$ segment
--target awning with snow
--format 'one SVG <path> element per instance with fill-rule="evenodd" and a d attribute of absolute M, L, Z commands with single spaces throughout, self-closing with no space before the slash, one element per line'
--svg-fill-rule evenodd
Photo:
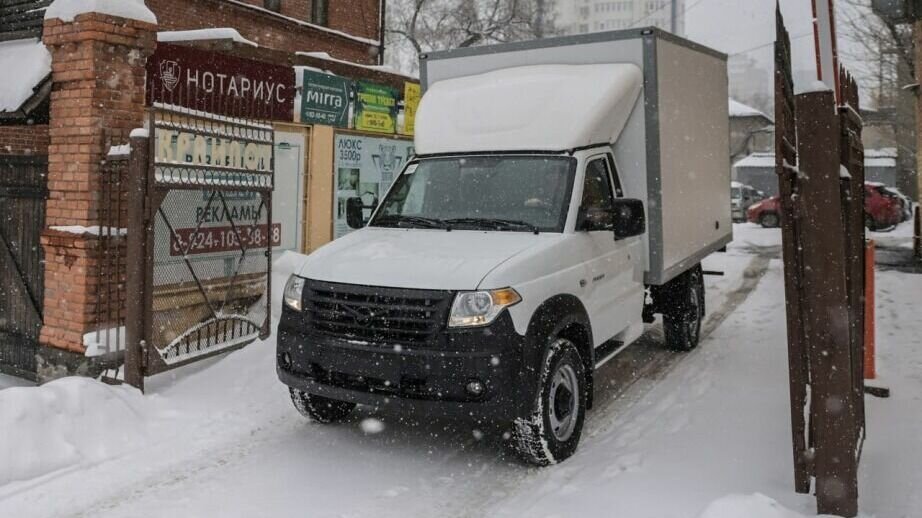
<path fill-rule="evenodd" d="M 37 37 L 17 40 L 0 42 L 0 70 L 16 71 L 8 76 L 6 80 L 0 83 L 0 120 L 12 120 L 28 118 L 47 101 L 51 91 L 51 55 L 41 41 Z"/>

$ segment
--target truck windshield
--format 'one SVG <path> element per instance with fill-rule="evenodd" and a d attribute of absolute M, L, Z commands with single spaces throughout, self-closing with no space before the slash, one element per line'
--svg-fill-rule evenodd
<path fill-rule="evenodd" d="M 432 228 L 536 232 L 563 232 L 570 202 L 576 161 L 571 157 L 547 156 L 473 156 L 423 159 L 409 165 L 397 179 L 370 224 L 377 227 Z"/>

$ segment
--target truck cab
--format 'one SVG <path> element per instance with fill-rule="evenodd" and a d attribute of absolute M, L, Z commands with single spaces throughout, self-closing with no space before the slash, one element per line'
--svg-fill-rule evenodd
<path fill-rule="evenodd" d="M 278 335 L 278 373 L 299 412 L 320 423 L 341 420 L 359 403 L 391 411 L 488 419 L 510 425 L 512 446 L 529 462 L 543 466 L 567 459 L 577 448 L 587 410 L 592 406 L 593 371 L 642 335 L 645 323 L 662 313 L 667 344 L 688 351 L 698 344 L 705 306 L 700 258 L 725 244 L 729 221 L 728 177 L 695 183 L 693 177 L 674 184 L 654 178 L 636 160 L 638 153 L 647 158 L 648 145 L 633 146 L 649 113 L 645 105 L 643 68 L 627 62 L 574 65 L 556 63 L 508 67 L 430 83 L 417 113 L 416 154 L 375 207 L 366 207 L 360 199 L 349 200 L 347 220 L 354 231 L 316 251 L 286 285 Z M 714 224 L 704 212 L 692 253 L 674 254 L 665 244 L 664 231 L 649 224 L 681 215 L 666 213 L 659 204 L 664 192 L 651 196 L 652 185 L 722 185 L 713 192 L 727 216 Z M 547 119 L 533 117 L 556 95 L 575 101 L 552 109 Z M 719 139 L 707 152 L 729 152 Z M 713 171 L 727 171 L 726 163 L 716 163 Z"/>

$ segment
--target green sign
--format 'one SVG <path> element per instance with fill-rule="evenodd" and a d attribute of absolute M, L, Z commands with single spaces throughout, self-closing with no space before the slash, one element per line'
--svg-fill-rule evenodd
<path fill-rule="evenodd" d="M 359 81 L 357 85 L 355 120 L 354 128 L 358 130 L 383 133 L 395 133 L 396 129 L 397 107 L 397 93 L 395 89 L 382 85 Z"/>
<path fill-rule="evenodd" d="M 304 70 L 301 99 L 301 123 L 314 123 L 340 127 L 348 127 L 349 94 L 351 89 L 351 81 L 340 77 Z"/>

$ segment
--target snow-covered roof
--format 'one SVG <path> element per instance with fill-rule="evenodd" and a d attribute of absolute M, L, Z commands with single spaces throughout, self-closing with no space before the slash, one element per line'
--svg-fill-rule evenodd
<path fill-rule="evenodd" d="M 775 157 L 774 153 L 768 152 L 756 152 L 742 159 L 734 164 L 734 168 L 762 168 L 775 167 Z"/>
<path fill-rule="evenodd" d="M 737 117 L 741 118 L 748 117 L 762 117 L 773 123 L 772 117 L 757 109 L 744 104 L 733 99 L 729 99 L 729 116 L 732 118 Z"/>
<path fill-rule="evenodd" d="M 17 111 L 34 94 L 36 86 L 40 84 L 51 72 L 51 55 L 41 41 L 37 39 L 29 39 L 0 42 L 0 70 L 5 70 L 15 75 L 0 83 L 0 111 L 5 112 Z"/>
<path fill-rule="evenodd" d="M 892 147 L 886 147 L 888 148 L 872 149 L 865 149 L 864 154 L 866 158 L 897 158 L 897 149 Z"/>
<path fill-rule="evenodd" d="M 332 57 L 328 52 L 316 52 L 312 51 L 310 52 L 297 52 L 296 55 L 338 63 L 347 65 L 401 76 L 409 79 L 418 80 L 418 76 L 411 75 L 403 73 L 398 70 L 386 65 L 369 65 L 357 63 Z"/>
<path fill-rule="evenodd" d="M 416 151 L 420 154 L 489 151 L 555 151 L 611 142 L 619 136 L 635 105 L 642 89 L 642 72 L 635 64 L 593 64 L 589 65 L 542 65 L 507 68 L 476 75 L 439 81 L 431 85 L 423 97 L 416 116 Z"/>
<path fill-rule="evenodd" d="M 87 13 L 95 13 L 104 14 L 156 24 L 157 19 L 153 12 L 146 7 L 143 0 L 55 0 L 45 11 L 45 19 L 48 20 L 57 18 L 65 22 L 71 22 L 79 15 Z"/>
<path fill-rule="evenodd" d="M 775 167 L 775 157 L 774 153 L 768 152 L 756 152 L 742 159 L 734 164 L 733 168 L 771 168 Z M 865 167 L 896 167 L 895 149 L 892 156 L 878 155 L 877 152 L 885 153 L 888 148 L 881 150 L 867 150 L 865 158 Z"/>
<path fill-rule="evenodd" d="M 865 157 L 865 167 L 892 168 L 896 168 L 896 159 L 889 157 Z"/>
<path fill-rule="evenodd" d="M 258 44 L 245 38 L 235 28 L 212 28 L 206 29 L 175 31 L 164 31 L 158 32 L 158 42 L 202 41 L 215 40 L 231 40 L 237 43 L 258 47 Z"/>

